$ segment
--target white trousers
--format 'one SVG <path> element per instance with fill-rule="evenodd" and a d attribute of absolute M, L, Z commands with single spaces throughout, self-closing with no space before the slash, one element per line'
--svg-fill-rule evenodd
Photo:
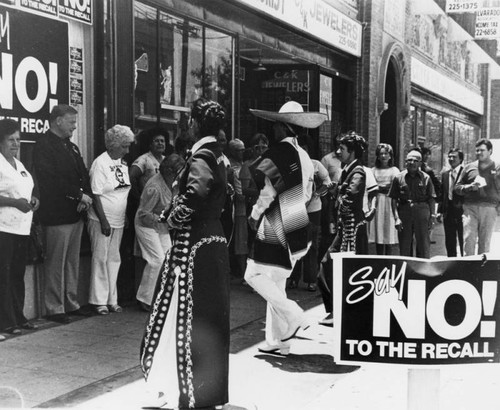
<path fill-rule="evenodd" d="M 103 235 L 101 231 L 101 226 L 99 222 L 94 220 L 89 219 L 88 224 L 88 230 L 90 238 L 92 252 L 91 267 L 91 274 L 89 298 L 89 303 L 96 305 L 116 305 L 118 300 L 117 293 L 117 278 L 121 260 L 119 248 L 123 234 L 123 228 L 111 228 L 111 232 L 110 236 Z"/>
<path fill-rule="evenodd" d="M 497 215 L 495 206 L 480 206 L 468 204 L 463 204 L 463 214 L 462 218 L 463 222 L 464 246 L 464 256 L 476 255 L 476 241 L 478 246 L 477 250 L 477 254 L 481 254 L 490 252 L 490 244 L 495 225 Z"/>
<path fill-rule="evenodd" d="M 289 346 L 290 342 L 281 342 L 281 339 L 288 329 L 289 325 L 303 322 L 305 318 L 304 312 L 295 301 L 288 299 L 286 292 L 286 281 L 294 267 L 290 270 L 275 266 L 264 265 L 256 263 L 253 259 L 249 259 L 247 263 L 247 268 L 245 274 L 245 279 L 267 302 L 265 337 L 266 341 L 269 346 Z"/>
<path fill-rule="evenodd" d="M 136 295 L 137 300 L 150 306 L 152 300 L 158 277 L 165 257 L 165 253 L 170 249 L 171 245 L 170 234 L 160 234 L 154 229 L 136 225 L 135 226 L 137 240 L 141 250 L 142 258 L 147 262 L 143 272 L 141 282 Z"/>

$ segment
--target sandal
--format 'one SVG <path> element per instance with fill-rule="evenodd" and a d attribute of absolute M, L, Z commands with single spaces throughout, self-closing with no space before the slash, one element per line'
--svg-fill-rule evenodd
<path fill-rule="evenodd" d="M 109 307 L 109 311 L 111 312 L 118 313 L 122 313 L 123 310 L 122 307 L 117 304 L 113 305 L 110 305 Z"/>
<path fill-rule="evenodd" d="M 107 315 L 109 314 L 109 310 L 108 310 L 107 306 L 96 306 L 95 310 L 98 315 Z"/>

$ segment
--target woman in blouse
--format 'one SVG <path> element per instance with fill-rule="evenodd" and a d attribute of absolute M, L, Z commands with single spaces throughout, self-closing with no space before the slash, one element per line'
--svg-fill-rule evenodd
<path fill-rule="evenodd" d="M 20 328 L 33 329 L 37 326 L 27 320 L 23 314 L 25 295 L 24 279 L 26 264 L 26 249 L 34 211 L 39 208 L 39 200 L 33 196 L 34 181 L 32 177 L 21 162 L 16 158 L 20 145 L 20 130 L 19 125 L 16 121 L 9 119 L 0 120 L 0 332 L 15 334 L 21 333 Z M 0 341 L 5 340 L 5 336 L 0 334 Z"/>

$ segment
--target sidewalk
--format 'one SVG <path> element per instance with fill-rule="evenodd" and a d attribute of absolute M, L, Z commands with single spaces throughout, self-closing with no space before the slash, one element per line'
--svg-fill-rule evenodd
<path fill-rule="evenodd" d="M 129 305 L 122 313 L 78 319 L 67 325 L 59 325 L 43 320 L 38 321 L 40 329 L 12 338 L 0 344 L 0 408 L 36 407 L 49 408 L 72 407 L 87 409 L 139 409 L 148 403 L 143 379 L 138 364 L 139 346 L 147 314 Z M 290 357 L 283 358 L 257 353 L 257 346 L 263 341 L 265 308 L 264 301 L 247 287 L 233 282 L 231 289 L 230 403 L 250 409 L 269 410 L 307 409 L 312 410 L 355 410 L 378 410 L 407 409 L 407 370 L 402 367 L 383 365 L 366 365 L 362 367 L 336 365 L 333 360 L 333 329 L 317 325 L 313 326 L 294 340 Z M 441 410 L 499 409 L 498 396 L 500 380 L 500 364 L 488 365 L 456 366 L 444 368 L 440 376 Z M 295 288 L 288 294 L 306 309 L 313 320 L 318 320 L 325 315 L 319 294 Z M 442 225 L 438 225 L 433 236 L 437 243 L 432 245 L 432 256 L 444 254 Z M 491 249 L 500 249 L 500 229 L 498 219 Z"/>

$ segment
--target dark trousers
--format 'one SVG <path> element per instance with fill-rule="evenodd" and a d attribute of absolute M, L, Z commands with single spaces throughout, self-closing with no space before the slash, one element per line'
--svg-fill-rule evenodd
<path fill-rule="evenodd" d="M 0 330 L 21 325 L 28 322 L 23 313 L 25 297 L 25 288 L 24 279 L 26 263 L 27 240 L 28 236 L 18 235 L 2 232 L 0 232 Z"/>
<path fill-rule="evenodd" d="M 331 258 L 328 254 L 321 265 L 318 277 L 318 287 L 320 291 L 325 309 L 327 313 L 333 312 L 333 263 Z M 368 254 L 367 232 L 366 225 L 361 225 L 358 229 L 356 235 L 356 254 Z M 339 230 L 331 246 L 328 251 L 328 253 L 336 253 L 340 251 L 340 246 L 341 246 L 343 231 Z"/>
<path fill-rule="evenodd" d="M 443 220 L 443 224 L 445 235 L 445 244 L 447 252 L 447 256 L 452 257 L 457 257 L 457 237 L 460 250 L 460 255 L 463 256 L 463 230 L 462 213 L 456 212 L 449 212 L 444 216 Z"/>
<path fill-rule="evenodd" d="M 400 256 L 413 256 L 413 238 L 415 238 L 416 248 L 416 256 L 420 258 L 430 258 L 430 236 L 429 232 L 430 210 L 429 205 L 424 202 L 422 203 L 407 204 L 401 205 L 398 209 L 399 215 L 402 222 L 402 230 L 398 233 L 400 252 Z"/>

